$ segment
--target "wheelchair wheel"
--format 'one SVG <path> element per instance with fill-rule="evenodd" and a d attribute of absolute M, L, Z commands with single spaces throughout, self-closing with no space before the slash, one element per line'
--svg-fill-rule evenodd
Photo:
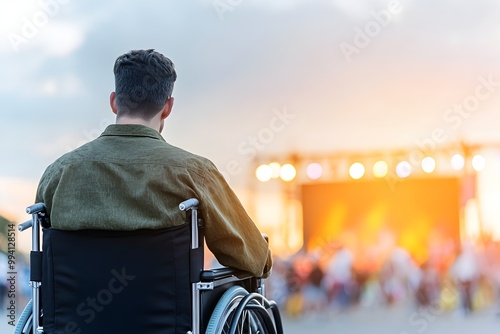
<path fill-rule="evenodd" d="M 32 323 L 33 311 L 32 300 L 30 300 L 25 307 L 18 321 L 14 331 L 14 334 L 31 334 L 32 332 Z"/>
<path fill-rule="evenodd" d="M 274 307 L 266 298 L 259 294 L 255 293 L 249 293 L 242 299 L 241 299 L 233 315 L 232 322 L 228 334 L 244 333 L 283 334 L 280 317 L 276 318 Z"/>
<path fill-rule="evenodd" d="M 233 286 L 226 291 L 220 299 L 217 304 L 210 318 L 209 322 L 207 326 L 206 334 L 213 334 L 228 333 L 230 327 L 232 322 L 233 314 L 238 305 L 240 300 L 249 293 L 244 288 L 237 286 Z"/>
<path fill-rule="evenodd" d="M 275 333 L 274 327 L 266 310 L 252 296 L 244 288 L 237 286 L 233 286 L 225 292 L 217 304 L 207 325 L 206 334 L 223 334 L 234 333 L 257 334 L 264 334 Z M 245 300 L 243 304 L 240 303 Z"/>

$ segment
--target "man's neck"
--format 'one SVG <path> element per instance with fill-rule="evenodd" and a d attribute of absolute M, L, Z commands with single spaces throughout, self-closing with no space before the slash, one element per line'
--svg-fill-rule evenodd
<path fill-rule="evenodd" d="M 159 132 L 160 128 L 160 125 L 154 117 L 150 120 L 145 120 L 141 118 L 134 118 L 129 116 L 123 115 L 116 118 L 116 124 L 130 124 L 143 125 L 151 128 Z"/>

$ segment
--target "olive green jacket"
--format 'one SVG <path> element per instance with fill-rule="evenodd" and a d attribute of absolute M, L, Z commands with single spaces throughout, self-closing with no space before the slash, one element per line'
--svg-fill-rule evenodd
<path fill-rule="evenodd" d="M 199 209 L 205 223 L 205 234 L 207 246 L 223 265 L 248 271 L 258 277 L 269 275 L 272 264 L 270 251 L 268 245 L 234 193 L 213 163 L 207 159 L 168 144 L 156 130 L 142 125 L 116 124 L 107 127 L 100 137 L 62 156 L 47 168 L 40 181 L 35 202 L 45 202 L 54 228 L 68 230 L 93 229 L 116 230 L 154 229 L 186 224 L 185 214 L 177 206 L 184 200 L 195 197 L 200 201 Z"/>

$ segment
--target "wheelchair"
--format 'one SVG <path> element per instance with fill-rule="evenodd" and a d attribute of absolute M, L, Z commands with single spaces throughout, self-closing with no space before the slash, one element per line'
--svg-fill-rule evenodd
<path fill-rule="evenodd" d="M 32 250 L 30 254 L 30 285 L 32 289 L 32 297 L 19 318 L 14 334 L 30 333 L 37 334 L 68 333 L 72 334 L 129 333 L 176 333 L 195 334 L 244 333 L 283 334 L 283 329 L 279 311 L 275 302 L 265 298 L 265 281 L 243 271 L 226 267 L 204 270 L 204 245 L 203 222 L 198 213 L 198 200 L 194 198 L 181 202 L 178 208 L 186 213 L 187 222 L 180 226 L 156 230 L 116 231 L 88 230 L 69 231 L 50 228 L 50 222 L 43 203 L 38 203 L 28 207 L 26 211 L 33 219 L 19 225 L 20 232 L 32 227 Z M 43 248 L 40 252 L 40 230 L 43 234 Z"/>

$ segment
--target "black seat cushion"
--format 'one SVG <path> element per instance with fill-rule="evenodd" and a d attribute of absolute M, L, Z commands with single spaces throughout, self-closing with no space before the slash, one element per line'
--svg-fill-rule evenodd
<path fill-rule="evenodd" d="M 189 245 L 190 237 L 189 226 L 187 224 L 177 227 L 158 230 L 121 231 L 86 230 L 74 231 L 67 231 L 52 229 L 45 229 L 43 235 L 43 268 L 42 291 L 43 326 L 46 333 L 89 333 L 93 334 L 106 333 L 185 333 L 190 330 L 191 316 L 191 306 L 189 278 Z"/>

